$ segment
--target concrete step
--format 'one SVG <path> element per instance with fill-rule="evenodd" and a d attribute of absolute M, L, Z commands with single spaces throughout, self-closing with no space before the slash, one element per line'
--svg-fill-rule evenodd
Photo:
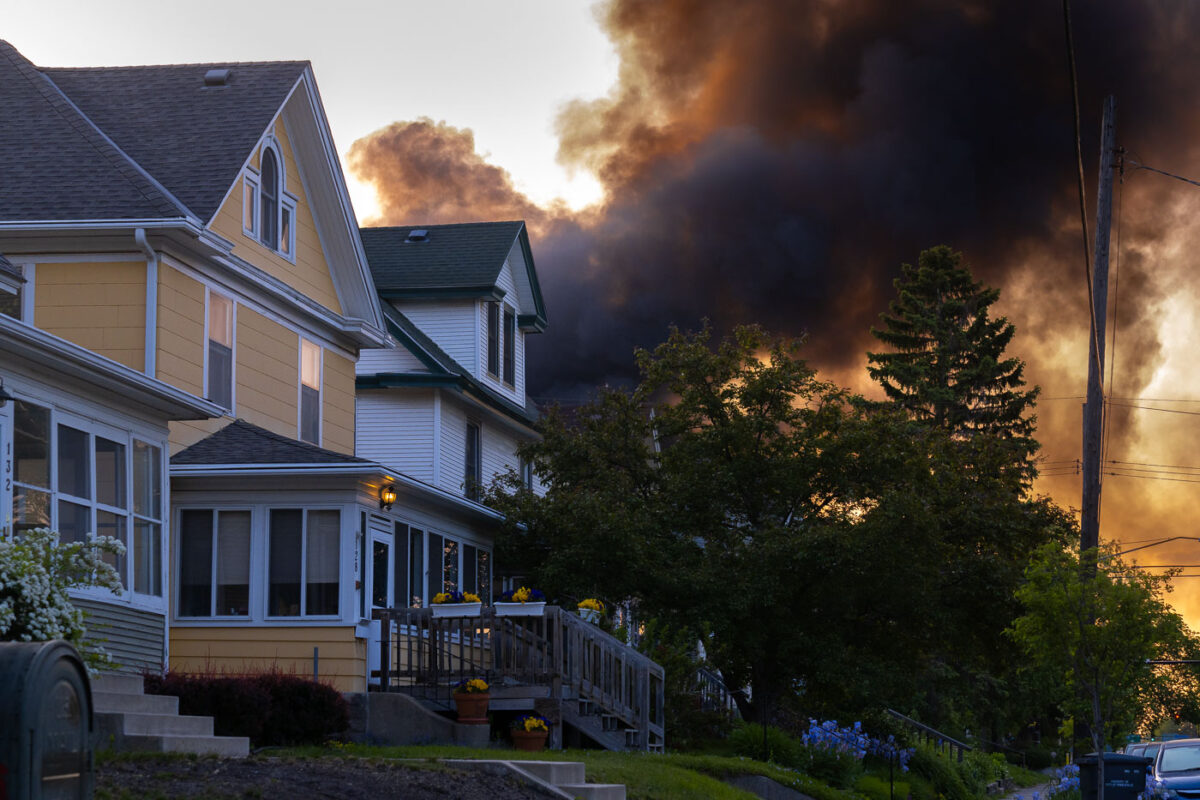
<path fill-rule="evenodd" d="M 556 784 L 558 788 L 570 795 L 583 800 L 626 800 L 626 787 L 622 784 L 604 784 L 578 783 L 576 784 Z"/>
<path fill-rule="evenodd" d="M 140 675 L 133 675 L 118 673 L 103 673 L 94 678 L 91 683 L 93 692 L 102 692 L 114 694 L 144 694 L 144 678 Z"/>
<path fill-rule="evenodd" d="M 159 735 L 134 735 L 125 737 L 123 750 L 140 751 L 189 753 L 201 755 L 213 755 L 238 758 L 249 756 L 249 739 L 245 737 Z"/>
<path fill-rule="evenodd" d="M 109 716 L 123 718 L 123 732 L 127 735 L 166 735 L 189 736 L 213 736 L 214 722 L 212 717 L 175 715 L 170 714 L 110 713 Z"/>
<path fill-rule="evenodd" d="M 522 761 L 513 761 L 515 766 L 534 775 L 542 780 L 552 784 L 581 783 L 585 782 L 585 765 L 581 762 L 535 761 Z"/>
<path fill-rule="evenodd" d="M 103 691 L 93 691 L 93 711 L 98 712 L 114 712 L 152 714 L 178 714 L 179 698 L 173 696 L 118 693 Z"/>

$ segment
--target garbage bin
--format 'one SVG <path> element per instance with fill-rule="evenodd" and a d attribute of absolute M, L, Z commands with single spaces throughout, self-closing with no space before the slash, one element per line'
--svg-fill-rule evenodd
<path fill-rule="evenodd" d="M 1147 766 L 1151 763 L 1151 759 L 1140 756 L 1112 753 L 1104 753 L 1104 800 L 1137 800 L 1137 796 L 1146 789 Z M 1075 759 L 1080 769 L 1080 785 L 1082 800 L 1097 800 L 1098 772 L 1098 758 L 1096 752 Z"/>
<path fill-rule="evenodd" d="M 0 799 L 23 800 L 30 798 L 91 798 L 93 791 L 93 720 L 90 685 L 84 665 L 76 649 L 65 641 L 26 643 L 0 642 Z"/>

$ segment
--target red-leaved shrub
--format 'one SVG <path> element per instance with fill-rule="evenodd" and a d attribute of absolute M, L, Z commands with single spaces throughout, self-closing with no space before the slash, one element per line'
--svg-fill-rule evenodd
<path fill-rule="evenodd" d="M 179 697 L 179 712 L 185 715 L 213 716 L 214 734 L 249 737 L 253 746 L 321 744 L 344 731 L 349 725 L 348 706 L 341 694 L 330 686 L 295 675 L 273 671 L 239 675 L 189 674 L 169 672 L 165 675 L 145 675 L 145 692 Z"/>

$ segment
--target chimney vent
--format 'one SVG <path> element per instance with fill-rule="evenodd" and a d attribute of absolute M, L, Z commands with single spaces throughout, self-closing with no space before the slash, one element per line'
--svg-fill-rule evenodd
<path fill-rule="evenodd" d="M 217 68 L 208 70 L 204 76 L 204 83 L 206 87 L 214 87 L 227 86 L 231 76 L 231 70 L 227 68 Z"/>
<path fill-rule="evenodd" d="M 424 242 L 428 241 L 428 229 L 412 229 L 406 238 L 406 242 Z"/>

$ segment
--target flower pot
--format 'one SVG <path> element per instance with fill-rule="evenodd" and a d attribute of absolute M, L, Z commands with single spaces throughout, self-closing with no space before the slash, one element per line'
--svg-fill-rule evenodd
<path fill-rule="evenodd" d="M 515 602 L 496 602 L 493 607 L 497 616 L 542 616 L 544 613 L 545 601 L 530 601 L 525 603 Z"/>
<path fill-rule="evenodd" d="M 540 751 L 545 748 L 548 735 L 548 731 L 540 730 L 535 731 L 515 730 L 510 730 L 514 748 L 518 750 L 534 752 Z"/>
<path fill-rule="evenodd" d="M 488 724 L 487 712 L 490 699 L 490 693 L 454 692 L 453 697 L 456 706 L 457 720 L 460 724 L 468 724 L 479 725 Z"/>
<path fill-rule="evenodd" d="M 452 617 L 479 616 L 482 604 L 481 602 L 472 602 L 470 603 L 454 603 L 432 604 L 430 606 L 433 618 Z"/>
<path fill-rule="evenodd" d="M 580 607 L 577 609 L 580 617 L 585 621 L 594 624 L 598 624 L 600 620 L 600 612 L 599 610 Z"/>

